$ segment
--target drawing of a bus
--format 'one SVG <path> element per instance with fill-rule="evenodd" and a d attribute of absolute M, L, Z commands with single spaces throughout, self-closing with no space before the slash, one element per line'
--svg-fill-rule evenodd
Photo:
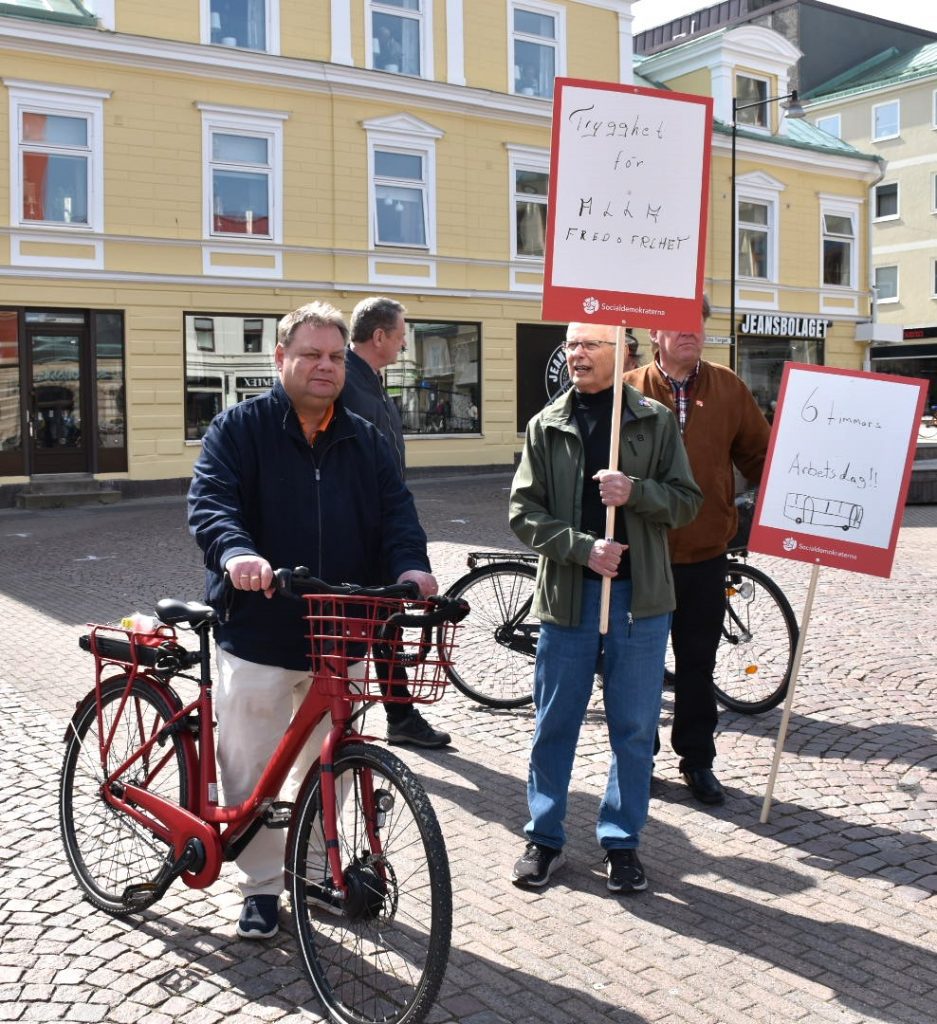
<path fill-rule="evenodd" d="M 799 493 L 787 493 L 783 515 L 799 524 L 803 523 L 822 526 L 837 527 L 845 531 L 858 528 L 862 521 L 864 511 L 862 506 L 851 502 L 833 499 L 827 499 Z"/>

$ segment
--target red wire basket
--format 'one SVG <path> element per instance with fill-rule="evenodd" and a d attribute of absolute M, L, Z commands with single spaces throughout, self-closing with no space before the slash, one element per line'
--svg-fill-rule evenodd
<path fill-rule="evenodd" d="M 436 607 L 426 600 L 325 594 L 306 594 L 313 675 L 321 692 L 353 701 L 404 703 L 433 703 L 442 697 L 447 681 L 446 670 L 450 665 L 456 623 L 446 621 L 435 625 L 401 626 L 388 621 L 397 613 L 420 616 Z M 406 685 L 409 695 L 391 693 L 389 682 Z"/>

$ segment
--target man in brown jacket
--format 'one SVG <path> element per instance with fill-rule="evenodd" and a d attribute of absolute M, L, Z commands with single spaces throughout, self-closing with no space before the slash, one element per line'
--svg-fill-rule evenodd
<path fill-rule="evenodd" d="M 697 333 L 653 329 L 648 333 L 656 354 L 650 363 L 626 374 L 624 379 L 638 390 L 670 407 L 678 421 L 694 476 L 705 497 L 699 514 L 689 525 L 669 532 L 670 551 L 677 601 L 670 632 L 675 662 L 674 715 L 670 742 L 680 758 L 680 771 L 695 797 L 704 804 L 723 804 L 726 793 L 711 769 L 716 754 L 714 736 L 718 718 L 713 682 L 713 673 L 723 617 L 727 545 L 737 530 L 734 466 L 751 483 L 759 483 L 771 429 L 745 383 L 728 368 L 701 359 L 706 333 L 702 324 Z M 703 297 L 703 322 L 709 317 L 709 302 Z"/>

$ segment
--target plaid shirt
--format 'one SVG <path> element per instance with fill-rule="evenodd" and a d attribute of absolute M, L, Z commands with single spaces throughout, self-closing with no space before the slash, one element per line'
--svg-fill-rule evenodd
<path fill-rule="evenodd" d="M 662 369 L 658 355 L 656 361 L 662 375 L 670 385 L 674 398 L 674 404 L 681 435 L 684 433 L 689 409 L 691 393 L 699 376 L 700 366 L 699 361 L 692 371 L 680 382 L 669 375 Z"/>

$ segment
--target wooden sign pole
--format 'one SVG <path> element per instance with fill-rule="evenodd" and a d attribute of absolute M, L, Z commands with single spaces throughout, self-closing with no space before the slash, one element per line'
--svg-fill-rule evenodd
<path fill-rule="evenodd" d="M 624 327 L 618 326 L 616 330 L 613 400 L 609 454 L 609 468 L 618 471 L 621 413 L 623 388 L 624 356 L 626 348 L 626 333 Z M 612 578 L 602 577 L 599 631 L 603 635 L 607 634 L 608 628 Z M 606 515 L 605 540 L 610 540 L 614 538 L 616 506 L 607 506 Z"/>

